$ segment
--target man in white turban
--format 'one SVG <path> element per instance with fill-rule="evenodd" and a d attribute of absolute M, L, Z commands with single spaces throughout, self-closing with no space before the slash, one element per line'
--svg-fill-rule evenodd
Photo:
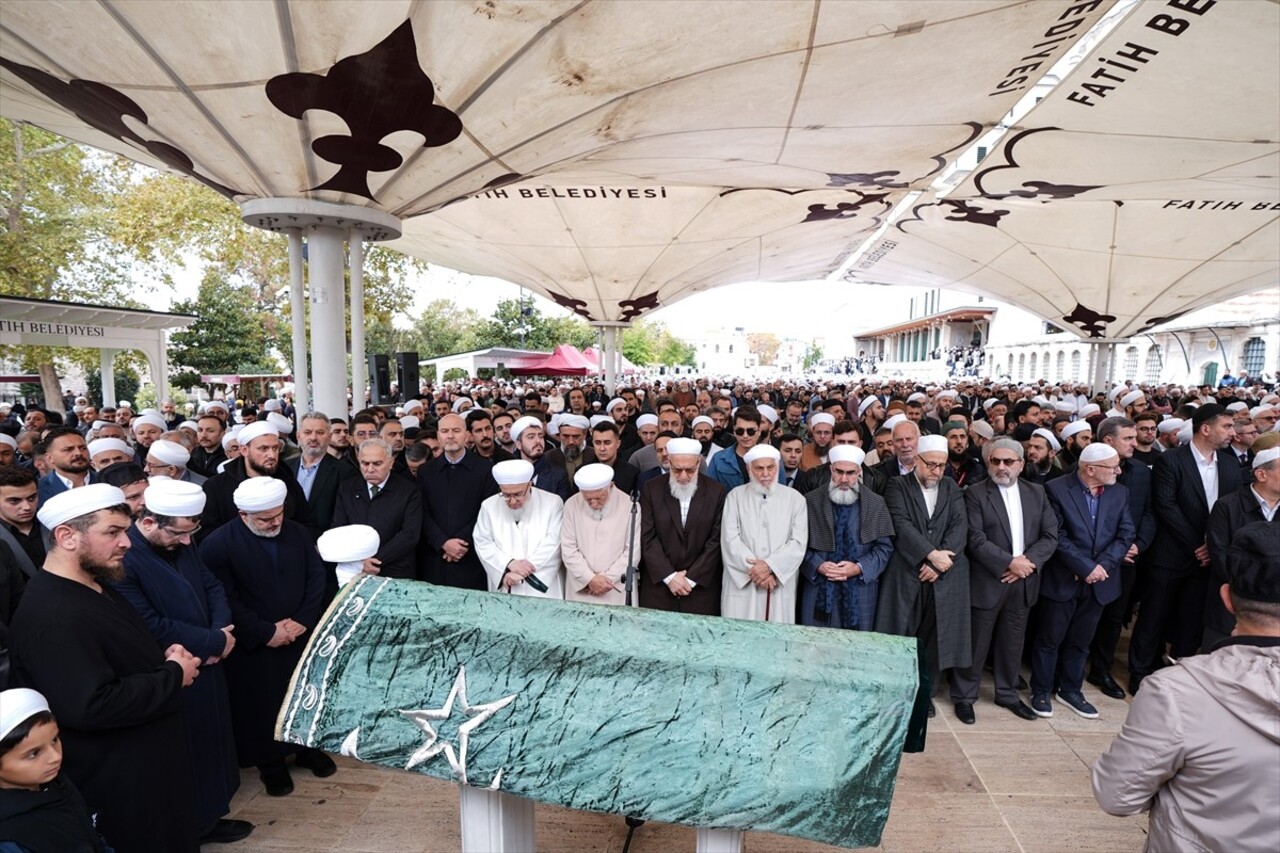
<path fill-rule="evenodd" d="M 136 608 L 161 649 L 178 643 L 202 660 L 201 677 L 183 696 L 183 717 L 196 787 L 196 818 L 202 841 L 235 841 L 248 835 L 253 826 L 245 821 L 224 819 L 240 781 L 232 736 L 231 714 L 224 668 L 217 664 L 232 653 L 236 640 L 226 590 L 201 560 L 193 543 L 207 498 L 200 486 L 174 479 L 156 478 L 144 491 L 143 507 L 129 533 L 131 547 L 124 557 L 125 577 L 115 588 Z M 152 444 L 153 453 L 157 445 L 170 443 L 158 440 Z"/>
<path fill-rule="evenodd" d="M 579 468 L 574 478 L 578 492 L 565 503 L 562 520 L 561 549 L 566 572 L 565 599 L 572 601 L 616 605 L 625 604 L 624 579 L 629 554 L 633 554 L 638 563 L 640 554 L 640 522 L 638 509 L 633 522 L 632 505 L 627 494 L 614 485 L 614 468 L 602 463 L 592 463 Z M 632 605 L 638 601 L 633 581 Z M 634 549 L 628 548 L 634 538 Z"/>
<path fill-rule="evenodd" d="M 160 850 L 196 853 L 199 842 L 190 754 L 183 726 L 183 689 L 198 678 L 200 660 L 180 645 L 160 646 L 134 607 L 111 586 L 124 577 L 123 559 L 130 546 L 130 515 L 121 490 L 101 482 L 62 492 L 45 501 L 37 515 L 53 539 L 42 571 L 29 581 L 9 633 L 14 679 L 43 693 L 57 719 L 65 752 L 64 771 L 82 793 L 90 812 L 98 814 L 97 828 L 117 850 Z"/>
<path fill-rule="evenodd" d="M 807 510 L 804 498 L 800 493 L 779 483 L 780 453 L 770 445 L 764 444 L 752 448 L 743 456 L 750 478 L 747 483 L 730 491 L 726 497 L 721 529 L 721 548 L 724 571 L 721 608 L 723 616 L 788 624 L 795 622 L 800 565 L 808 542 Z"/>
<path fill-rule="evenodd" d="M 491 471 L 500 491 L 483 501 L 473 533 L 475 549 L 487 575 L 489 591 L 553 599 L 564 599 L 560 554 L 563 502 L 557 495 L 534 485 L 534 465 L 523 459 L 498 462 Z"/>
<path fill-rule="evenodd" d="M 258 421 L 243 426 L 235 436 L 239 451 L 238 456 L 230 460 L 220 473 L 204 482 L 204 487 L 208 500 L 202 521 L 201 540 L 222 525 L 237 518 L 239 511 L 234 495 L 240 485 L 250 479 L 269 478 L 278 480 L 286 486 L 285 517 L 310 526 L 313 519 L 305 494 L 287 465 L 281 461 L 281 443 L 278 430 L 268 422 Z"/>

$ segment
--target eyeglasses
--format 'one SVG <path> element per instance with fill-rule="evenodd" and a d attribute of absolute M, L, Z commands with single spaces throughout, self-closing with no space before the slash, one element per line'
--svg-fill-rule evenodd
<path fill-rule="evenodd" d="M 945 467 L 946 461 L 934 463 L 929 462 L 921 458 L 918 461 L 927 469 L 932 471 L 941 470 Z"/>
<path fill-rule="evenodd" d="M 1015 458 L 997 458 L 993 457 L 989 459 L 989 463 L 997 467 L 1004 466 L 1012 467 L 1022 461 L 1022 460 Z"/>
<path fill-rule="evenodd" d="M 502 492 L 500 493 L 502 498 L 505 502 L 510 503 L 516 500 L 522 499 L 528 496 L 532 488 L 531 484 L 530 486 L 520 492 L 514 494 Z"/>
<path fill-rule="evenodd" d="M 734 431 L 735 435 L 740 436 L 753 436 L 758 433 L 758 429 L 754 428 L 735 428 Z"/>
<path fill-rule="evenodd" d="M 199 532 L 202 528 L 202 525 L 198 524 L 195 527 L 189 530 L 179 531 L 168 525 L 160 525 L 161 528 L 171 535 L 179 538 L 189 536 L 193 536 Z"/>

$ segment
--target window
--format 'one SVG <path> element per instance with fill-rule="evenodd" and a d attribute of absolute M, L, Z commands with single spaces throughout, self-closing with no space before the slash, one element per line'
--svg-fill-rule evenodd
<path fill-rule="evenodd" d="M 717 343 L 715 346 L 715 351 L 718 355 L 720 352 L 720 344 Z"/>
<path fill-rule="evenodd" d="M 1077 350 L 1072 352 L 1070 362 L 1070 377 L 1071 381 L 1078 382 L 1082 381 L 1083 377 L 1081 372 L 1082 358 L 1080 351 Z"/>
<path fill-rule="evenodd" d="M 1147 353 L 1144 375 L 1144 381 L 1149 384 L 1160 384 L 1163 365 L 1161 347 L 1158 345 L 1153 345 Z"/>
<path fill-rule="evenodd" d="M 1024 382 L 1026 379 L 1026 354 L 1019 354 L 1018 359 L 1018 371 L 1016 379 L 1019 382 Z"/>
<path fill-rule="evenodd" d="M 1055 377 L 1054 381 L 1059 384 L 1063 382 L 1065 378 L 1066 360 L 1065 351 L 1059 350 L 1056 357 Z"/>
<path fill-rule="evenodd" d="M 1007 359 L 1007 366 L 1006 373 L 1011 380 L 1013 378 L 1014 364 L 1014 355 L 1010 353 Z"/>
<path fill-rule="evenodd" d="M 1125 353 L 1124 368 L 1123 373 L 1125 380 L 1131 382 L 1136 381 L 1138 369 L 1138 350 L 1136 346 L 1131 346 L 1126 349 Z"/>
<path fill-rule="evenodd" d="M 734 345 L 729 343 L 728 348 L 728 354 L 732 354 L 734 349 Z"/>
<path fill-rule="evenodd" d="M 1037 369 L 1038 361 L 1038 357 L 1036 353 L 1032 353 L 1030 357 L 1030 379 L 1035 380 L 1037 377 L 1038 367 Z"/>
<path fill-rule="evenodd" d="M 1242 355 L 1242 368 L 1247 371 L 1250 378 L 1256 378 L 1264 371 L 1266 343 L 1261 337 L 1254 337 L 1245 342 Z"/>

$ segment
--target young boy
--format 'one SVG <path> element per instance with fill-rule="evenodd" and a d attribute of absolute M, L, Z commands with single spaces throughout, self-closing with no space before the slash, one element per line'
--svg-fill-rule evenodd
<path fill-rule="evenodd" d="M 50 851 L 73 853 L 112 853 L 94 828 L 85 802 L 71 781 L 61 774 L 62 750 L 58 727 L 42 694 L 26 687 L 0 691 L 0 853 L 44 853 Z"/>

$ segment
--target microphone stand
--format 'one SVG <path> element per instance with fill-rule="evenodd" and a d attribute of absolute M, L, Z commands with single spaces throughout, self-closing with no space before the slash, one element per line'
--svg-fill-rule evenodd
<path fill-rule="evenodd" d="M 625 574 L 624 588 L 625 592 L 625 606 L 630 607 L 633 601 L 633 593 L 634 577 L 636 569 L 634 555 L 636 524 L 638 512 L 639 489 L 634 489 L 631 494 L 631 500 L 632 504 L 630 517 L 628 543 L 628 562 Z"/>

